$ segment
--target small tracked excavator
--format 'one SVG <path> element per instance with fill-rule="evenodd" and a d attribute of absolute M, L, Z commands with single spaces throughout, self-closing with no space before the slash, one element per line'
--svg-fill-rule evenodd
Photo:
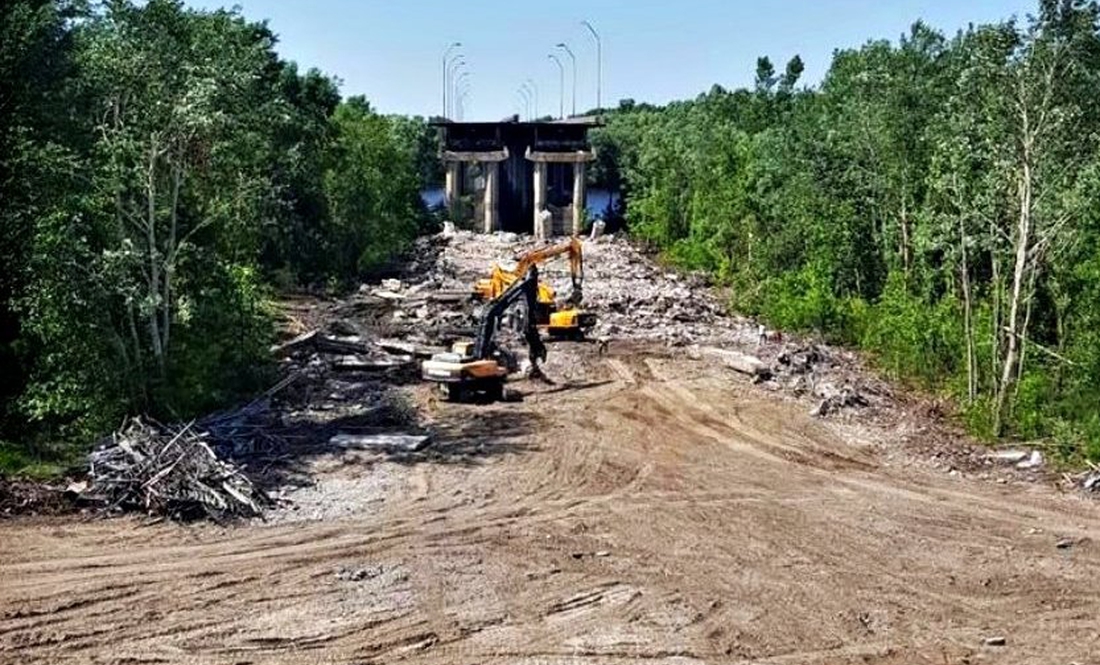
<path fill-rule="evenodd" d="M 554 338 L 579 338 L 596 324 L 596 314 L 579 309 L 583 296 L 583 259 L 582 244 L 578 238 L 573 237 L 566 241 L 552 246 L 537 248 L 527 252 L 519 257 L 515 269 L 507 271 L 498 264 L 494 264 L 489 277 L 478 280 L 474 286 L 474 295 L 485 300 L 491 300 L 500 296 L 509 286 L 525 276 L 531 269 L 545 261 L 563 254 L 568 255 L 572 282 L 572 293 L 564 303 L 558 303 L 554 290 L 546 283 L 537 283 L 536 307 L 533 311 L 538 327 Z"/>
<path fill-rule="evenodd" d="M 450 401 L 460 401 L 480 395 L 491 401 L 502 400 L 504 393 L 504 385 L 508 375 L 518 370 L 519 364 L 515 355 L 498 344 L 496 339 L 505 318 L 511 308 L 521 302 L 525 303 L 527 311 L 523 314 L 523 335 L 528 348 L 533 375 L 539 372 L 538 363 L 546 358 L 547 352 L 533 315 L 537 306 L 538 270 L 533 264 L 523 277 L 513 282 L 497 297 L 490 302 L 482 316 L 475 340 L 455 343 L 450 353 L 439 353 L 422 363 L 422 379 L 441 385 Z"/>

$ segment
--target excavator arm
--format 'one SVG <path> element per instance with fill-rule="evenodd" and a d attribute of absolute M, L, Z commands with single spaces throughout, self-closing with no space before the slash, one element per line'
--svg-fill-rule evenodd
<path fill-rule="evenodd" d="M 531 265 L 524 276 L 509 287 L 501 296 L 490 303 L 483 315 L 474 344 L 472 356 L 477 360 L 489 359 L 495 351 L 495 340 L 505 313 L 513 306 L 521 301 L 525 302 L 527 309 L 524 337 L 529 349 L 530 360 L 534 364 L 545 359 L 548 352 L 539 334 L 534 315 L 537 304 L 538 270 L 535 265 Z"/>
<path fill-rule="evenodd" d="M 573 291 L 574 291 L 570 299 L 574 304 L 580 304 L 583 285 L 583 254 L 581 241 L 575 236 L 568 240 L 553 246 L 537 248 L 526 253 L 519 257 L 514 274 L 521 277 L 534 266 L 554 257 L 564 254 L 568 254 Z"/>
<path fill-rule="evenodd" d="M 579 239 L 574 237 L 569 240 L 555 245 L 533 249 L 518 257 L 515 269 L 510 271 L 502 269 L 499 265 L 494 265 L 489 278 L 478 280 L 474 290 L 484 299 L 491 300 L 502 295 L 516 280 L 524 277 L 531 268 L 557 256 L 568 254 L 573 292 L 568 300 L 575 305 L 581 303 L 584 276 L 583 271 L 583 258 L 582 245 Z M 538 295 L 539 301 L 546 305 L 553 304 L 553 291 L 547 286 L 541 286 Z"/>

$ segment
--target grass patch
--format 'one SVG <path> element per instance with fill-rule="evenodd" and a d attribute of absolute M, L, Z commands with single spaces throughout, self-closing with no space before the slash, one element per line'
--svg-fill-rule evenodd
<path fill-rule="evenodd" d="M 69 455 L 69 459 L 61 457 L 47 459 L 30 453 L 24 449 L 11 443 L 0 441 L 0 476 L 7 477 L 18 477 L 36 480 L 48 480 L 60 478 L 76 461 L 75 456 Z"/>

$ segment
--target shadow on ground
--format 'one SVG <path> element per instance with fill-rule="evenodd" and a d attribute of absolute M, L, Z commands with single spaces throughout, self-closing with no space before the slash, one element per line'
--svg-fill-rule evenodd
<path fill-rule="evenodd" d="M 538 426 L 539 416 L 509 404 L 447 404 L 428 425 L 410 399 L 411 391 L 401 386 L 404 382 L 380 381 L 372 378 L 327 375 L 286 392 L 272 408 L 278 419 L 269 426 L 277 446 L 251 451 L 235 457 L 259 486 L 269 492 L 290 485 L 310 484 L 314 473 L 313 462 L 322 458 L 346 458 L 369 463 L 384 461 L 407 465 L 427 464 L 476 465 L 494 457 L 522 453 L 530 449 L 525 436 Z M 428 435 L 428 443 L 416 451 L 397 446 L 349 450 L 330 442 L 336 435 L 367 435 L 372 434 Z"/>

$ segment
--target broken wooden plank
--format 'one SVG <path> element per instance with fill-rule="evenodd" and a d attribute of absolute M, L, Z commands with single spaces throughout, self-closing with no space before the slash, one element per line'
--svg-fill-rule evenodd
<path fill-rule="evenodd" d="M 358 337 L 344 339 L 326 336 L 319 336 L 314 341 L 315 348 L 320 352 L 335 355 L 352 355 L 369 353 L 370 349 L 366 344 L 362 343 Z"/>
<path fill-rule="evenodd" d="M 280 344 L 271 347 L 270 351 L 274 356 L 283 357 L 289 355 L 299 350 L 313 346 L 315 339 L 319 334 L 317 330 L 311 330 Z"/>

